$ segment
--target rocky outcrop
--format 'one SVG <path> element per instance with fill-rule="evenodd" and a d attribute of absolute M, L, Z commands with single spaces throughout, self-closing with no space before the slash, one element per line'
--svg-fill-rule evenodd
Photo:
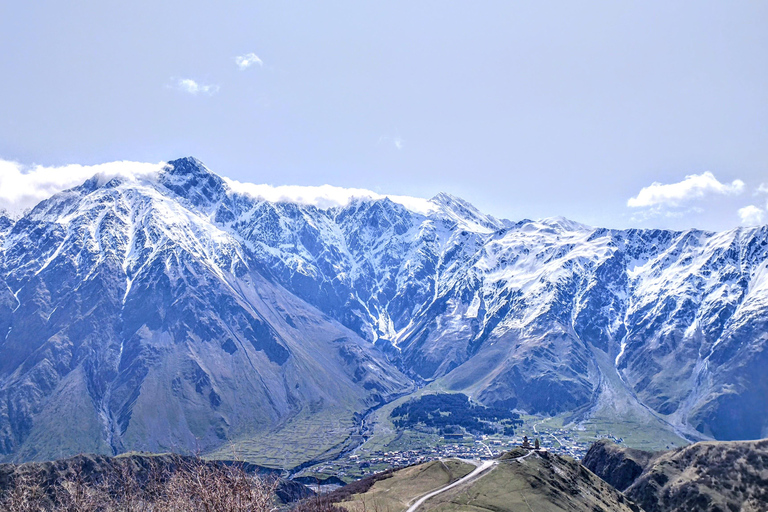
<path fill-rule="evenodd" d="M 764 511 L 768 506 L 768 440 L 735 442 L 704 442 L 665 452 L 651 453 L 623 448 L 608 442 L 596 443 L 589 451 L 583 462 L 585 466 L 612 485 L 623 486 L 632 480 L 623 492 L 647 512 L 681 512 L 686 511 L 719 512 L 737 511 L 750 512 Z M 640 474 L 632 478 L 639 467 L 643 467 Z"/>
<path fill-rule="evenodd" d="M 632 485 L 642 473 L 654 456 L 649 452 L 622 447 L 608 440 L 600 440 L 592 445 L 582 460 L 582 464 L 604 480 L 620 491 L 624 491 Z"/>

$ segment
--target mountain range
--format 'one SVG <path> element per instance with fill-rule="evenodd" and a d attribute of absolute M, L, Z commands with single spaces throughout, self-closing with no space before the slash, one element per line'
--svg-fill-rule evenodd
<path fill-rule="evenodd" d="M 767 227 L 741 228 L 723 232 L 591 228 L 562 218 L 513 221 L 497 219 L 446 193 L 425 201 L 392 197 L 354 197 L 342 204 L 318 205 L 287 198 L 271 202 L 212 172 L 194 157 L 171 161 L 157 174 L 130 177 L 97 175 L 77 187 L 54 195 L 18 217 L 0 216 L 0 458 L 10 461 L 47 459 L 83 452 L 115 454 L 130 450 L 206 452 L 241 438 L 326 431 L 352 432 L 365 412 L 435 380 L 482 403 L 543 415 L 563 414 L 574 421 L 599 413 L 648 415 L 689 439 L 753 439 L 768 436 L 768 350 Z M 319 441 L 317 453 L 333 448 Z"/>

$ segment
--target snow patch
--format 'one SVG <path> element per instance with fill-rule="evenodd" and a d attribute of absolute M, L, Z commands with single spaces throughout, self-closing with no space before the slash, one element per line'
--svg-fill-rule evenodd
<path fill-rule="evenodd" d="M 618 367 L 621 359 L 626 351 L 627 343 L 626 341 L 622 341 L 620 347 L 620 351 L 618 354 L 615 359 L 615 366 Z"/>
<path fill-rule="evenodd" d="M 468 318 L 477 318 L 481 302 L 480 298 L 479 293 L 476 292 L 474 296 L 472 301 L 467 309 L 465 316 Z"/>

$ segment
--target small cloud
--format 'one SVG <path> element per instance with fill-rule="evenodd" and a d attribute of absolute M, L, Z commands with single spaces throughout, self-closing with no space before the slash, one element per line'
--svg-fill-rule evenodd
<path fill-rule="evenodd" d="M 385 142 L 391 141 L 394 146 L 397 150 L 401 150 L 404 146 L 404 140 L 399 136 L 392 137 L 381 135 L 377 142 L 377 146 Z"/>
<path fill-rule="evenodd" d="M 763 193 L 768 193 L 768 184 L 762 183 L 761 183 L 756 190 L 754 194 L 755 195 L 757 195 Z"/>
<path fill-rule="evenodd" d="M 741 224 L 749 226 L 762 225 L 765 212 L 764 210 L 756 206 L 752 205 L 747 206 L 739 209 L 737 213 L 741 221 Z"/>
<path fill-rule="evenodd" d="M 193 95 L 205 94 L 210 96 L 216 94 L 219 90 L 219 85 L 207 85 L 199 83 L 192 79 L 178 79 L 176 85 L 178 89 Z"/>
<path fill-rule="evenodd" d="M 254 53 L 249 53 L 244 55 L 235 57 L 235 62 L 240 70 L 244 70 L 256 64 L 263 67 L 263 61 Z"/>
<path fill-rule="evenodd" d="M 710 171 L 699 175 L 687 175 L 683 181 L 670 184 L 664 184 L 656 182 L 647 187 L 642 188 L 638 194 L 627 201 L 627 206 L 632 208 L 655 207 L 662 206 L 675 207 L 692 200 L 701 199 L 710 194 L 725 195 L 733 195 L 740 194 L 744 188 L 744 182 L 737 179 L 729 184 L 719 182 Z"/>

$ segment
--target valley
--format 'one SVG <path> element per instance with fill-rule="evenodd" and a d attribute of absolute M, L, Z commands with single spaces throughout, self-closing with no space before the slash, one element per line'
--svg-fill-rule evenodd
<path fill-rule="evenodd" d="M 635 410 L 626 407 L 620 410 L 604 408 L 580 421 L 574 421 L 572 415 L 546 416 L 521 415 L 522 424 L 517 427 L 513 435 L 504 435 L 501 423 L 497 433 L 491 435 L 464 433 L 458 441 L 455 436 L 444 436 L 433 428 L 396 428 L 391 418 L 392 411 L 410 400 L 432 393 L 445 393 L 447 389 L 436 382 L 366 414 L 365 427 L 354 448 L 316 463 L 304 464 L 295 475 L 323 479 L 336 476 L 346 481 L 352 481 L 394 467 L 416 464 L 448 457 L 468 459 L 482 459 L 496 456 L 521 444 L 525 435 L 532 441 L 539 437 L 542 446 L 550 452 L 580 460 L 597 440 L 607 439 L 623 445 L 653 451 L 665 450 L 687 445 L 691 441 L 680 436 L 662 419 L 649 414 L 642 408 Z"/>
<path fill-rule="evenodd" d="M 181 158 L 150 175 L 95 176 L 79 186 L 52 196 L 17 218 L 4 217 L 0 225 L 0 399 L 0 457 L 6 461 L 46 460 L 83 452 L 117 454 L 129 451 L 200 453 L 213 458 L 240 458 L 262 465 L 296 471 L 344 471 L 351 479 L 391 462 L 427 460 L 436 446 L 452 454 L 477 454 L 519 443 L 521 436 L 538 437 L 549 449 L 578 458 L 592 442 L 605 436 L 641 449 L 658 450 L 699 440 L 759 438 L 768 432 L 765 365 L 768 241 L 766 228 L 740 228 L 726 232 L 602 229 L 558 218 L 514 221 L 495 219 L 455 196 L 440 194 L 431 199 L 351 196 L 343 203 L 322 206 L 294 200 L 269 201 L 250 193 L 251 189 L 215 174 L 194 158 Z M 512 420 L 454 426 L 452 432 L 396 423 L 391 413 L 410 400 L 435 393 L 465 394 L 473 404 L 519 416 L 523 423 L 504 435 Z"/>
<path fill-rule="evenodd" d="M 445 2 L 87 1 L 0 2 L 0 414 L 0 512 L 768 512 L 768 1 L 600 2 Z"/>
<path fill-rule="evenodd" d="M 362 512 L 369 509 L 408 512 L 431 510 L 494 511 L 541 510 L 545 511 L 662 512 L 742 510 L 746 512 L 762 511 L 767 500 L 765 469 L 768 463 L 767 441 L 745 442 L 702 442 L 670 450 L 652 452 L 634 449 L 603 439 L 593 444 L 581 462 L 543 448 L 515 446 L 490 455 L 464 457 L 446 450 L 436 459 L 424 461 L 391 460 L 386 468 L 342 486 L 337 475 L 323 481 L 297 477 L 286 479 L 285 472 L 239 461 L 227 460 L 213 461 L 170 454 L 125 454 L 116 457 L 85 455 L 44 463 L 0 464 L 0 506 L 13 510 L 146 510 L 149 506 L 161 510 L 218 510 L 318 512 Z"/>

